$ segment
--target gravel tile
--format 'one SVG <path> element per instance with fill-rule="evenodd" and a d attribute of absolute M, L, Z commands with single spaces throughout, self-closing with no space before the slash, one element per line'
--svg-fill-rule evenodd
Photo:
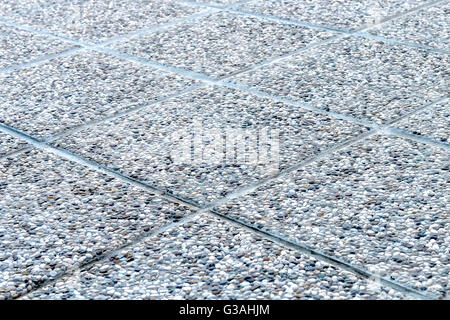
<path fill-rule="evenodd" d="M 398 123 L 397 126 L 403 129 L 409 130 L 413 133 L 430 137 L 438 141 L 446 143 L 450 143 L 450 134 L 449 130 L 450 126 L 450 108 L 449 101 L 447 100 L 423 111 L 406 118 Z"/>
<path fill-rule="evenodd" d="M 14 28 L 0 25 L 0 72 L 5 68 L 24 63 L 40 58 L 47 55 L 58 53 L 71 48 L 74 46 L 61 41 Z"/>
<path fill-rule="evenodd" d="M 434 101 L 448 93 L 450 82 L 449 72 L 447 66 L 450 62 L 450 57 L 416 49 L 353 37 L 338 40 L 327 46 L 321 46 L 268 66 L 236 76 L 234 80 L 270 93 L 309 103 L 319 108 L 349 115 L 355 117 L 383 123 L 396 118 L 425 104 Z"/>
<path fill-rule="evenodd" d="M 217 87 L 211 87 L 198 90 L 148 107 L 136 113 L 86 129 L 75 134 L 55 141 L 55 145 L 64 148 L 150 184 L 154 184 L 178 195 L 204 203 L 221 198 L 238 187 L 278 172 L 279 167 L 286 168 L 329 147 L 366 131 L 365 127 L 334 119 L 301 109 L 295 106 L 275 102 L 240 91 Z M 248 151 L 243 147 L 236 151 L 233 147 L 235 140 L 228 130 L 236 130 L 237 136 L 252 139 L 259 137 L 259 148 L 256 140 L 249 140 Z M 260 152 L 260 160 L 264 155 L 264 150 L 268 152 L 267 161 L 250 162 L 253 150 Z M 194 145 L 194 159 L 191 158 L 191 138 L 195 134 L 200 142 Z M 263 142 L 265 132 L 273 136 Z M 182 151 L 186 151 L 188 159 L 181 159 Z"/>
<path fill-rule="evenodd" d="M 390 22 L 379 27 L 371 30 L 369 32 L 374 34 L 396 39 L 412 42 L 437 48 L 439 49 L 450 50 L 450 42 L 449 38 L 450 30 L 450 25 L 448 19 L 450 12 L 450 2 L 442 2 L 439 4 L 416 12 L 416 13 L 395 19 Z"/>
<path fill-rule="evenodd" d="M 238 7 L 246 10 L 265 14 L 278 16 L 283 18 L 343 28 L 350 29 L 358 29 L 371 24 L 377 23 L 388 17 L 404 12 L 427 2 L 424 0 L 368 0 L 364 1 L 356 0 L 348 0 L 344 1 L 336 0 L 308 0 L 304 1 L 288 0 L 257 0 L 247 2 L 238 6 Z"/>
<path fill-rule="evenodd" d="M 168 95 L 192 85 L 194 81 L 185 79 L 180 76 L 130 62 L 96 52 L 83 52 L 71 56 L 56 59 L 40 65 L 0 75 L 0 122 L 20 129 L 32 135 L 42 138 L 60 131 L 125 110 L 161 97 Z"/>
<path fill-rule="evenodd" d="M 336 256 L 422 291 L 442 295 L 449 293 L 450 198 L 446 189 L 449 182 L 449 153 L 444 149 L 440 149 L 399 138 L 377 136 L 368 140 L 334 153 L 326 159 L 315 162 L 286 177 L 282 177 L 250 194 L 234 200 L 218 208 L 222 213 L 248 222 L 281 235 L 304 243 L 331 255 Z"/>
<path fill-rule="evenodd" d="M 373 281 L 362 279 L 312 258 L 304 256 L 290 249 L 286 249 L 245 230 L 237 228 L 220 220 L 202 215 L 196 221 L 147 239 L 143 242 L 121 251 L 106 261 L 93 265 L 71 277 L 62 278 L 55 283 L 30 294 L 27 298 L 40 299 L 277 299 L 366 299 L 370 298 L 391 299 L 404 298 L 401 294 L 378 285 Z"/>
<path fill-rule="evenodd" d="M 333 33 L 326 31 L 318 31 L 313 29 L 270 21 L 266 21 L 238 14 L 226 13 L 214 13 L 185 24 L 173 26 L 164 30 L 133 38 L 124 42 L 114 43 L 112 47 L 130 54 L 167 64 L 214 76 L 224 76 L 261 61 L 297 50 L 309 44 L 330 37 Z"/>
<path fill-rule="evenodd" d="M 240 2 L 240 0 L 190 0 L 190 2 L 196 3 L 200 3 L 218 5 L 223 5 L 221 6 L 229 5 Z"/>
<path fill-rule="evenodd" d="M 191 212 L 188 208 L 170 203 L 156 196 L 63 159 L 37 151 L 32 151 L 17 157 L 0 160 L 0 299 L 16 297 L 46 280 L 69 268 L 79 265 L 104 252 L 120 246 L 142 233 L 156 229 L 177 220 Z"/>
<path fill-rule="evenodd" d="M 22 24 L 79 40 L 99 42 L 115 36 L 126 34 L 140 29 L 154 26 L 204 10 L 202 7 L 171 0 L 136 0 L 132 1 L 124 0 L 90 0 L 84 1 L 64 0 L 45 3 L 39 6 L 18 11 L 10 15 L 9 19 L 17 23 Z"/>
<path fill-rule="evenodd" d="M 27 143 L 8 134 L 6 134 L 2 132 L 0 132 L 0 157 L 4 156 L 12 152 L 19 150 L 28 146 L 28 144 Z"/>
<path fill-rule="evenodd" d="M 48 6 L 50 1 L 53 3 L 58 0 L 0 0 L 0 17 L 4 18 L 8 18 L 10 14 L 17 13 L 22 11 L 40 7 L 43 6 Z"/>

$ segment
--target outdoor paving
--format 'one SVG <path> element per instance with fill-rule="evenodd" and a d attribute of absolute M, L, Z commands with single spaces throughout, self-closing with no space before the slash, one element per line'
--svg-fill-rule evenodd
<path fill-rule="evenodd" d="M 424 0 L 364 1 L 287 0 L 207 1 L 160 0 L 125 1 L 93 0 L 35 1 L 0 0 L 0 299 L 448 299 L 450 292 L 450 113 L 449 2 Z"/>

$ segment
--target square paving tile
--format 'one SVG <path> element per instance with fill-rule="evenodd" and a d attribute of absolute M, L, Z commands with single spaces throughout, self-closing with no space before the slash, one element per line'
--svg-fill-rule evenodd
<path fill-rule="evenodd" d="M 448 22 L 448 18 L 450 10 L 450 3 L 445 1 L 436 5 L 416 12 L 417 13 L 412 14 L 392 20 L 392 21 L 377 28 L 370 30 L 370 33 L 387 37 L 416 43 L 430 46 L 446 50 L 450 50 L 450 42 L 449 38 L 450 30 L 450 26 Z"/>
<path fill-rule="evenodd" d="M 13 13 L 17 13 L 24 10 L 30 10 L 30 9 L 42 6 L 49 5 L 49 1 L 47 0 L 0 0 L 0 18 L 8 18 L 9 15 Z"/>
<path fill-rule="evenodd" d="M 0 132 L 0 158 L 8 154 L 26 147 L 29 146 L 27 143 L 8 134 L 6 134 L 2 132 Z"/>
<path fill-rule="evenodd" d="M 334 119 L 301 109 L 295 106 L 275 102 L 236 90 L 216 87 L 198 90 L 148 107 L 140 111 L 109 121 L 55 141 L 56 146 L 64 148 L 150 184 L 154 184 L 178 195 L 204 203 L 219 199 L 238 187 L 277 173 L 279 168 L 289 167 L 334 145 L 366 131 L 365 127 Z M 239 144 L 239 138 L 246 139 L 244 144 Z"/>
<path fill-rule="evenodd" d="M 153 195 L 116 180 L 55 156 L 37 151 L 30 151 L 22 155 L 0 160 L 0 299 L 11 298 L 30 290 L 44 281 L 67 269 L 81 264 L 104 252 L 119 247 L 139 235 L 178 220 L 191 212 L 188 208 L 168 202 Z"/>
<path fill-rule="evenodd" d="M 222 6 L 234 4 L 240 2 L 240 0 L 190 0 L 190 2 L 197 3 L 209 4 L 216 5 L 222 5 Z"/>
<path fill-rule="evenodd" d="M 216 13 L 199 18 L 194 21 L 180 25 L 173 26 L 167 29 L 113 44 L 112 47 L 130 54 L 167 64 L 214 76 L 224 76 L 259 62 L 294 51 L 311 43 L 330 37 L 333 33 L 326 31 L 320 31 L 299 26 L 258 19 L 238 14 L 226 13 Z"/>
<path fill-rule="evenodd" d="M 0 72 L 7 67 L 24 63 L 48 55 L 58 53 L 73 47 L 71 44 L 43 36 L 33 34 L 29 32 L 6 26 L 0 24 Z"/>
<path fill-rule="evenodd" d="M 171 0 L 137 0 L 133 1 L 123 0 L 89 0 L 85 1 L 75 0 L 63 0 L 41 3 L 40 5 L 15 11 L 9 14 L 8 19 L 20 24 L 31 26 L 38 29 L 47 31 L 79 40 L 98 42 L 112 37 L 129 33 L 143 28 L 147 28 L 195 13 L 205 9 L 197 6 Z"/>
<path fill-rule="evenodd" d="M 287 177 L 283 177 L 243 197 L 235 199 L 218 208 L 220 212 L 300 242 L 368 269 L 420 290 L 442 296 L 450 292 L 449 276 L 450 214 L 450 198 L 447 189 L 450 180 L 448 151 L 399 138 L 376 136 L 367 140 L 333 153 L 329 157 L 306 166 Z"/>
<path fill-rule="evenodd" d="M 0 75 L 0 122 L 15 127 L 39 138 L 46 137 L 60 131 L 125 110 L 135 106 L 147 103 L 155 99 L 168 95 L 192 85 L 194 81 L 185 79 L 180 76 L 137 64 L 99 53 L 91 52 L 81 52 L 81 53 L 53 60 L 40 65 Z"/>
<path fill-rule="evenodd" d="M 55 283 L 31 293 L 27 298 L 38 299 L 366 299 L 371 298 L 388 299 L 403 298 L 401 294 L 389 290 L 370 281 L 359 278 L 348 272 L 339 270 L 315 259 L 303 256 L 292 250 L 283 248 L 258 236 L 219 220 L 202 215 L 194 222 L 190 222 L 121 251 L 103 263 L 94 265 L 72 277 L 61 278 Z"/>
<path fill-rule="evenodd" d="M 450 143 L 450 102 L 447 100 L 423 111 L 406 118 L 395 125 L 413 133 L 430 137 L 438 141 L 446 143 Z"/>
<path fill-rule="evenodd" d="M 342 1 L 338 0 L 308 0 L 304 1 L 288 0 L 257 0 L 244 3 L 237 7 L 247 10 L 264 14 L 273 15 L 288 19 L 301 21 L 337 27 L 349 29 L 357 29 L 380 22 L 386 18 L 411 9 L 428 1 L 421 0 L 367 0 L 363 1 L 357 0 Z"/>
<path fill-rule="evenodd" d="M 327 46 L 320 46 L 274 64 L 236 76 L 234 80 L 270 93 L 309 103 L 319 108 L 349 115 L 354 117 L 382 123 L 392 120 L 423 105 L 446 95 L 450 86 L 448 66 L 450 62 L 449 56 L 433 53 L 418 49 L 353 37 L 338 40 Z"/>

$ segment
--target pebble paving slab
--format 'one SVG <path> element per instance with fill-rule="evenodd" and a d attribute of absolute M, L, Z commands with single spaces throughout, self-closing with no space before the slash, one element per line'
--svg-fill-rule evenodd
<path fill-rule="evenodd" d="M 43 57 L 44 56 L 58 53 L 74 46 L 61 41 L 38 35 L 25 31 L 0 25 L 0 72 L 8 67 L 32 61 Z"/>
<path fill-rule="evenodd" d="M 402 0 L 368 0 L 364 1 L 356 0 L 343 1 L 335 0 L 307 0 L 303 1 L 291 0 L 257 0 L 243 3 L 239 7 L 248 11 L 277 16 L 287 19 L 303 21 L 340 28 L 349 29 L 358 29 L 378 22 L 390 16 L 404 12 L 410 9 L 427 2 L 422 0 L 410 0 L 406 1 Z"/>
<path fill-rule="evenodd" d="M 174 26 L 169 29 L 131 39 L 124 43 L 120 42 L 111 46 L 124 52 L 163 63 L 214 76 L 224 76 L 259 62 L 288 53 L 312 43 L 331 37 L 335 33 L 270 21 L 266 21 L 243 15 L 231 13 L 216 13 L 198 19 L 192 22 L 181 25 Z"/>
<path fill-rule="evenodd" d="M 85 52 L 52 60 L 43 64 L 5 74 L 0 74 L 0 122 L 20 129 L 28 134 L 41 138 L 47 137 L 76 126 L 80 125 L 144 104 L 186 88 L 194 83 L 194 81 L 172 74 L 96 52 Z"/>
<path fill-rule="evenodd" d="M 427 136 L 444 143 L 450 144 L 450 100 L 444 101 L 431 108 L 406 118 L 398 123 L 398 127 L 419 135 Z"/>
<path fill-rule="evenodd" d="M 450 179 L 449 162 L 449 151 L 398 138 L 376 136 L 368 140 L 334 153 L 325 159 L 306 166 L 287 177 L 283 177 L 242 198 L 238 198 L 219 208 L 223 213 L 322 250 L 331 255 L 340 257 L 356 265 L 363 266 L 384 276 L 388 274 L 391 278 L 422 291 L 429 291 L 442 296 L 449 293 L 450 198 L 446 188 Z"/>
<path fill-rule="evenodd" d="M 107 0 L 63 0 L 55 2 L 42 2 L 38 5 L 24 7 L 18 5 L 19 9 L 7 15 L 8 20 L 38 29 L 69 37 L 73 39 L 94 42 L 99 42 L 117 36 L 125 34 L 144 28 L 148 28 L 180 18 L 204 9 L 195 6 L 170 0 L 136 0 L 132 1 L 122 0 L 111 1 Z"/>
<path fill-rule="evenodd" d="M 450 295 L 450 154 L 449 2 L 429 0 L 135 0 L 0 0 L 0 299 L 448 299 Z"/>
<path fill-rule="evenodd" d="M 281 247 L 256 235 L 214 218 L 200 216 L 193 222 L 186 223 L 181 227 L 150 238 L 136 246 L 122 250 L 101 263 L 93 266 L 32 293 L 26 298 L 43 299 L 209 299 L 289 299 L 293 298 L 314 299 L 390 299 L 403 297 L 398 292 L 381 287 L 371 280 L 362 279 L 349 272 L 343 271 L 312 258 L 306 257 L 292 250 Z"/>
<path fill-rule="evenodd" d="M 390 22 L 386 26 L 376 28 L 370 31 L 370 33 L 400 40 L 407 41 L 446 50 L 450 50 L 450 44 L 449 40 L 450 28 L 448 21 L 450 6 L 449 2 L 444 1 L 444 2 L 428 8 L 419 11 L 413 14 L 396 19 Z"/>
<path fill-rule="evenodd" d="M 0 160 L 0 249 L 0 299 L 12 298 L 25 293 L 51 278 L 68 269 L 87 262 L 107 251 L 117 248 L 146 232 L 150 232 L 169 223 L 177 221 L 191 212 L 187 207 L 171 203 L 117 180 L 87 169 L 79 165 L 40 151 L 32 151 L 15 157 Z"/>
<path fill-rule="evenodd" d="M 166 189 L 177 195 L 203 203 L 217 200 L 239 187 L 277 173 L 279 169 L 285 169 L 338 143 L 367 131 L 365 127 L 306 111 L 294 106 L 275 102 L 236 90 L 213 87 L 198 90 L 148 107 L 136 113 L 109 121 L 55 141 L 54 145 L 82 155 L 107 167 L 116 169 L 129 176 Z M 279 153 L 279 162 L 243 163 L 245 159 L 236 157 L 246 155 L 244 147 L 235 152 L 236 141 L 231 139 L 225 140 L 221 137 L 230 129 L 247 130 L 247 135 L 252 137 L 259 135 L 263 140 L 264 129 L 279 130 L 279 134 L 273 133 L 273 140 L 268 140 L 268 152 Z M 195 133 L 201 141 L 200 150 L 196 149 L 202 159 L 191 163 L 190 141 Z M 178 156 L 186 146 L 189 147 L 187 160 Z M 209 152 L 208 143 L 212 144 L 214 152 Z M 269 138 L 272 131 L 266 131 Z M 251 151 L 247 151 L 247 155 L 251 156 Z"/>
<path fill-rule="evenodd" d="M 450 83 L 448 74 L 449 56 L 413 48 L 353 37 L 338 40 L 328 46 L 321 46 L 266 67 L 235 76 L 236 81 L 252 86 L 269 93 L 308 103 L 320 108 L 380 123 L 384 123 L 407 113 L 448 93 Z"/>
<path fill-rule="evenodd" d="M 8 134 L 7 134 L 0 132 L 0 158 L 11 153 L 27 147 L 28 145 L 27 143 Z"/>

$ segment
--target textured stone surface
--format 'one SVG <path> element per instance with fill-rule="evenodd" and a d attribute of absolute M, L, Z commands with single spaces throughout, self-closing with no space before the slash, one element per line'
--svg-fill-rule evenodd
<path fill-rule="evenodd" d="M 235 80 L 268 92 L 311 104 L 319 108 L 349 115 L 358 118 L 384 123 L 414 110 L 414 109 L 448 94 L 449 82 L 448 71 L 449 57 L 427 51 L 365 39 L 351 37 L 338 40 L 327 46 L 320 46 L 274 64 L 236 76 Z"/>
<path fill-rule="evenodd" d="M 55 145 L 69 150 L 133 177 L 164 188 L 178 195 L 204 203 L 218 199 L 237 188 L 277 173 L 279 168 L 284 169 L 337 144 L 366 131 L 364 127 L 303 110 L 295 106 L 278 103 L 236 90 L 214 87 L 195 91 L 148 107 L 138 112 L 86 129 L 68 137 L 64 137 L 54 142 Z M 252 139 L 240 148 L 234 137 Z M 191 155 L 191 139 L 194 134 L 199 143 L 194 145 L 193 155 Z M 260 160 L 252 162 L 250 156 L 260 153 Z M 267 161 L 261 160 L 267 150 Z M 187 149 L 187 157 L 183 160 L 182 155 Z M 260 144 L 255 140 L 259 137 Z M 263 141 L 266 135 L 269 139 Z"/>
<path fill-rule="evenodd" d="M 117 180 L 95 172 L 73 163 L 39 151 L 32 151 L 13 158 L 0 159 L 0 299 L 11 298 L 22 294 L 68 269 L 87 262 L 103 253 L 121 246 L 143 233 L 155 230 L 167 224 L 178 220 L 191 212 L 188 208 L 168 202 Z"/>
<path fill-rule="evenodd" d="M 8 134 L 6 134 L 2 132 L 0 132 L 0 157 L 2 157 L 15 151 L 17 151 L 28 146 L 28 144 L 27 143 Z"/>
<path fill-rule="evenodd" d="M 366 299 L 370 298 L 389 299 L 400 299 L 402 295 L 392 290 L 388 290 L 373 281 L 359 278 L 349 272 L 341 271 L 327 264 L 299 254 L 292 250 L 283 248 L 269 241 L 216 219 L 201 216 L 196 221 L 154 237 L 149 238 L 138 245 L 122 250 L 107 260 L 79 272 L 72 277 L 66 277 L 59 280 L 54 284 L 32 293 L 26 298 L 55 299 Z"/>
<path fill-rule="evenodd" d="M 449 182 L 449 153 L 444 149 L 435 148 L 400 138 L 375 136 L 369 140 L 330 154 L 327 158 L 308 165 L 287 177 L 282 177 L 246 196 L 234 200 L 220 207 L 221 212 L 307 244 L 331 255 L 340 257 L 356 265 L 364 266 L 370 270 L 425 292 L 425 290 L 441 296 L 449 293 L 449 261 L 450 201 L 446 186 Z"/>
<path fill-rule="evenodd" d="M 359 299 L 450 298 L 449 110 L 448 101 L 449 86 L 448 1 L 408 0 L 304 0 L 160 0 L 0 0 L 0 299 Z M 355 37 L 337 31 L 365 29 Z M 215 211 L 194 215 L 207 204 Z M 43 140 L 30 146 L 24 141 Z M 359 278 L 360 274 L 371 275 L 370 279 Z M 226 82 L 210 81 L 227 77 Z"/>
<path fill-rule="evenodd" d="M 406 118 L 398 123 L 398 127 L 419 135 L 430 137 L 440 142 L 446 143 L 450 143 L 449 139 L 450 131 L 449 132 L 450 124 L 450 104 L 449 99 L 445 101 L 414 115 Z"/>
<path fill-rule="evenodd" d="M 60 1 L 44 2 L 36 6 L 23 8 L 17 5 L 21 9 L 9 14 L 8 19 L 18 23 L 30 26 L 40 30 L 45 30 L 50 32 L 80 40 L 98 42 L 112 37 L 129 33 L 143 28 L 147 28 L 171 21 L 204 10 L 197 6 L 170 0 L 137 0 L 133 1 L 121 0 L 110 1 L 106 0 L 90 0 L 86 1 L 76 0 L 64 0 Z"/>
<path fill-rule="evenodd" d="M 239 7 L 246 10 L 266 14 L 278 16 L 284 18 L 331 26 L 340 28 L 357 29 L 377 23 L 391 16 L 404 12 L 427 2 L 423 0 L 367 0 L 363 1 L 357 0 L 344 1 L 334 0 L 307 0 L 303 1 L 289 0 L 256 0 L 243 3 Z"/>
<path fill-rule="evenodd" d="M 439 49 L 450 50 L 450 44 L 449 40 L 450 28 L 448 21 L 448 17 L 450 10 L 450 3 L 446 1 L 443 1 L 434 6 L 418 11 L 413 14 L 401 17 L 370 31 L 370 33 L 387 37 L 434 47 Z"/>
<path fill-rule="evenodd" d="M 177 25 L 161 31 L 116 43 L 112 47 L 130 54 L 167 64 L 214 76 L 224 76 L 264 60 L 294 51 L 307 45 L 330 37 L 333 33 L 326 31 L 320 31 L 308 28 L 249 17 L 243 15 L 228 13 L 215 13 L 181 25 Z"/>
<path fill-rule="evenodd" d="M 0 72 L 5 68 L 25 63 L 50 55 L 58 53 L 73 47 L 73 46 L 67 43 L 57 40 L 38 35 L 11 27 L 8 27 L 0 24 Z"/>
<path fill-rule="evenodd" d="M 40 138 L 48 136 L 77 125 L 81 125 L 130 108 L 147 103 L 155 99 L 166 96 L 193 84 L 193 80 L 187 80 L 182 77 L 99 53 L 93 52 L 82 52 L 71 56 L 55 59 L 40 65 L 0 75 L 0 122 L 13 126 Z"/>

